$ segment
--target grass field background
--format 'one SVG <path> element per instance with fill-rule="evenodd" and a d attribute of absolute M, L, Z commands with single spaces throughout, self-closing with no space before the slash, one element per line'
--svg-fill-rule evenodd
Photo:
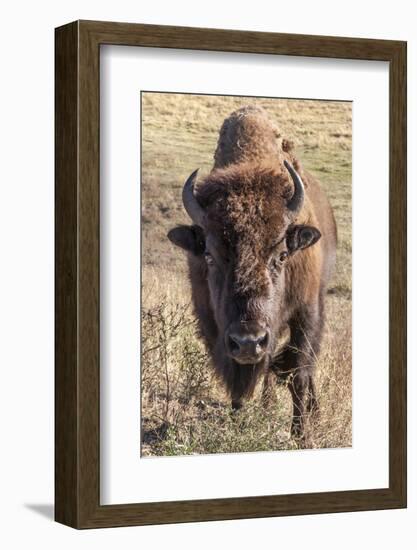
<path fill-rule="evenodd" d="M 321 412 L 319 420 L 310 427 L 312 448 L 351 447 L 351 144 L 351 102 L 274 99 L 155 93 L 141 93 L 142 161 L 141 187 L 142 197 L 142 313 L 141 328 L 142 350 L 141 377 L 141 452 L 143 456 L 196 454 L 297 449 L 297 443 L 288 436 L 291 419 L 291 398 L 286 386 L 276 386 L 276 404 L 266 411 L 261 405 L 258 392 L 237 415 L 232 412 L 230 402 L 221 385 L 215 378 L 206 352 L 198 336 L 190 302 L 190 290 L 187 278 L 185 253 L 170 243 L 166 236 L 169 229 L 180 223 L 190 223 L 181 203 L 182 186 L 189 174 L 199 167 L 201 177 L 211 170 L 219 130 L 223 120 L 234 110 L 250 103 L 262 106 L 278 126 L 282 135 L 294 141 L 297 155 L 306 169 L 313 173 L 323 185 L 334 209 L 338 230 L 337 266 L 326 300 L 327 319 L 324 340 L 318 361 L 316 378 Z"/>

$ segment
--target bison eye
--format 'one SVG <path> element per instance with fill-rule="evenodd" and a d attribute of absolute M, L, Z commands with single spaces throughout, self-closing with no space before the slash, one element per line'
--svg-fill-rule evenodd
<path fill-rule="evenodd" d="M 284 262 L 288 257 L 289 255 L 287 251 L 284 251 L 280 253 L 279 258 L 280 262 Z"/>
<path fill-rule="evenodd" d="M 205 260 L 208 266 L 212 266 L 214 263 L 213 257 L 212 257 L 210 253 L 206 252 L 205 251 L 204 258 L 205 256 Z"/>

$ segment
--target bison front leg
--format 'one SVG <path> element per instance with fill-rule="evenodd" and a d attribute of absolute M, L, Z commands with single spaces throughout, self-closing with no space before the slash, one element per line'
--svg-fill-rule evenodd
<path fill-rule="evenodd" d="M 229 384 L 233 410 L 238 410 L 242 407 L 243 399 L 248 398 L 252 396 L 258 380 L 265 370 L 263 365 L 253 365 L 252 367 L 246 366 L 242 366 L 235 364 L 229 373 L 231 373 L 230 386 Z"/>
<path fill-rule="evenodd" d="M 305 441 L 305 431 L 306 413 L 318 414 L 318 405 L 315 388 L 314 373 L 322 335 L 323 322 L 319 307 L 312 307 L 304 308 L 290 323 L 291 335 L 290 341 L 286 349 L 279 359 L 278 372 L 288 375 L 288 386 L 293 400 L 293 414 L 291 428 L 291 435 Z"/>
<path fill-rule="evenodd" d="M 242 398 L 237 396 L 236 396 L 232 399 L 231 403 L 232 411 L 239 411 L 242 407 L 243 403 L 242 402 Z"/>
<path fill-rule="evenodd" d="M 262 389 L 262 394 L 261 401 L 264 408 L 269 408 L 276 402 L 275 381 L 272 377 L 272 373 L 270 369 L 268 369 L 265 374 Z"/>
<path fill-rule="evenodd" d="M 289 383 L 289 389 L 292 397 L 293 407 L 291 430 L 291 435 L 296 438 L 305 438 L 305 418 L 306 408 L 305 404 L 309 383 L 309 379 L 311 374 L 306 367 L 297 367 L 291 375 Z"/>
<path fill-rule="evenodd" d="M 309 383 L 308 395 L 307 408 L 307 412 L 310 413 L 312 418 L 318 419 L 320 412 L 319 406 L 316 393 L 316 387 L 314 377 L 314 375 L 309 377 Z"/>

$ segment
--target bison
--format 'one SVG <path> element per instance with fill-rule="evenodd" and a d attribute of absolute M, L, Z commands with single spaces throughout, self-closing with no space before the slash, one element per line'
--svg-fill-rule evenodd
<path fill-rule="evenodd" d="M 293 144 L 282 136 L 261 107 L 246 106 L 236 111 L 223 121 L 214 157 L 214 165 L 209 175 L 197 183 L 197 169 L 185 181 L 182 194 L 183 205 L 193 224 L 177 226 L 169 231 L 168 238 L 176 245 L 187 251 L 193 304 L 202 337 L 205 341 L 215 369 L 230 394 L 234 410 L 241 407 L 243 398 L 251 397 L 258 380 L 264 375 L 263 398 L 269 402 L 273 378 L 285 381 L 291 393 L 293 404 L 291 436 L 304 439 L 306 414 L 318 411 L 314 377 L 315 366 L 323 331 L 326 288 L 335 263 L 337 235 L 332 208 L 317 180 L 301 166 L 293 151 Z"/>

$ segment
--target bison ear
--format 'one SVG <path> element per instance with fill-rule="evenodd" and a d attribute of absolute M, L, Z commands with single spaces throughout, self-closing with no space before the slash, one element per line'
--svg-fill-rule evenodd
<path fill-rule="evenodd" d="M 288 249 L 290 253 L 294 253 L 295 251 L 307 248 L 314 244 L 320 239 L 321 235 L 320 231 L 316 228 L 312 226 L 304 225 L 297 225 L 290 228 L 287 234 L 286 241 Z"/>
<path fill-rule="evenodd" d="M 201 228 L 197 226 L 187 226 L 183 225 L 174 228 L 169 231 L 167 236 L 172 243 L 197 256 L 203 254 L 205 249 L 205 243 L 204 234 Z"/>

